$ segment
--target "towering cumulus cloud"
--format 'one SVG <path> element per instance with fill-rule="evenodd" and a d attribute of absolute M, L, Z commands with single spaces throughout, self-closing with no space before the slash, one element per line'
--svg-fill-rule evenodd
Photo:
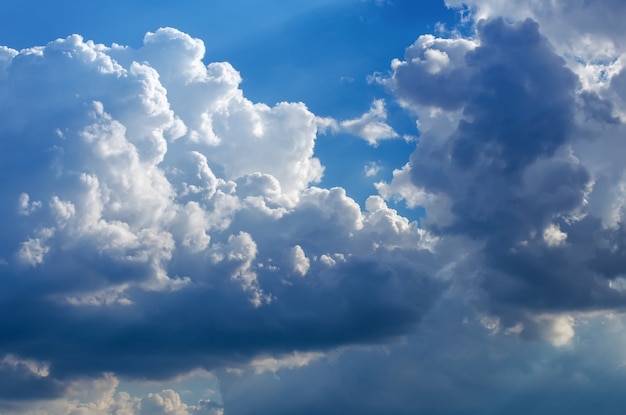
<path fill-rule="evenodd" d="M 204 64 L 204 43 L 172 28 L 146 34 L 142 49 L 94 44 L 76 35 L 19 52 L 3 47 L 0 77 L 0 170 L 3 178 L 1 212 L 4 224 L 0 252 L 3 284 L 0 353 L 5 356 L 0 366 L 0 401 L 17 412 L 28 402 L 76 396 L 76 385 L 86 385 L 93 379 L 100 401 L 90 413 L 121 413 L 126 398 L 129 410 L 155 414 L 157 407 L 179 408 L 180 413 L 207 413 L 214 406 L 185 406 L 173 390 L 150 396 L 139 403 L 125 394 L 113 395 L 118 378 L 164 380 L 196 370 L 237 369 L 260 359 L 273 359 L 277 364 L 301 352 L 304 364 L 318 352 L 345 345 L 377 343 L 412 331 L 442 287 L 432 276 L 432 245 L 426 233 L 389 208 L 379 196 L 371 197 L 364 212 L 341 188 L 325 189 L 311 185 L 320 180 L 324 169 L 312 153 L 320 120 L 301 103 L 280 103 L 272 107 L 247 100 L 239 88 L 240 74 L 227 62 Z"/>
<path fill-rule="evenodd" d="M 540 31 L 540 26 L 529 18 L 510 24 L 500 17 L 476 22 L 476 39 L 443 39 L 423 35 L 407 50 L 405 60 L 394 60 L 392 77 L 380 80 L 394 92 L 405 106 L 419 113 L 422 136 L 420 145 L 405 168 L 397 172 L 391 185 L 378 184 L 383 194 L 407 197 L 412 204 L 424 204 L 433 213 L 432 228 L 442 235 L 465 236 L 480 247 L 481 263 L 477 276 L 488 297 L 490 311 L 499 317 L 504 325 L 532 338 L 548 338 L 557 343 L 566 342 L 575 331 L 564 327 L 564 315 L 601 310 L 622 309 L 626 303 L 626 295 L 621 288 L 625 263 L 623 191 L 624 165 L 613 154 L 624 152 L 621 100 L 616 98 L 621 71 L 615 70 L 609 80 L 606 71 L 589 85 L 580 81 L 590 68 L 581 65 L 586 56 L 569 63 Z M 474 12 L 481 16 L 497 7 L 486 2 Z M 553 13 L 570 8 L 555 2 Z M 604 65 L 614 67 L 619 55 Z M 541 8 L 530 1 L 528 7 L 533 10 Z M 448 122 L 451 126 L 439 128 L 441 122 Z"/>

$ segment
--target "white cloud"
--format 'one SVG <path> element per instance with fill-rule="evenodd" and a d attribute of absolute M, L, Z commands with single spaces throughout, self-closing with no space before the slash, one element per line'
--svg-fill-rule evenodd
<path fill-rule="evenodd" d="M 342 254 L 338 253 L 333 255 L 327 254 L 323 254 L 319 257 L 319 261 L 326 265 L 331 267 L 336 265 L 338 262 L 342 262 L 346 260 L 345 256 Z"/>
<path fill-rule="evenodd" d="M 255 373 L 260 374 L 268 371 L 275 373 L 284 368 L 291 369 L 303 367 L 325 356 L 319 352 L 301 353 L 296 352 L 290 355 L 277 357 L 259 357 L 250 362 L 249 366 L 253 369 Z"/>
<path fill-rule="evenodd" d="M 567 234 L 561 231 L 558 225 L 551 224 L 543 230 L 543 239 L 549 247 L 555 247 L 563 245 L 567 239 Z"/>
<path fill-rule="evenodd" d="M 372 102 L 370 109 L 367 113 L 363 114 L 360 118 L 342 121 L 340 124 L 342 130 L 360 137 L 367 141 L 371 145 L 376 146 L 382 140 L 396 138 L 399 136 L 392 127 L 386 123 L 387 115 L 384 100 L 378 99 Z"/>
<path fill-rule="evenodd" d="M 34 378 L 28 369 L 12 375 L 3 368 L 0 385 L 0 402 L 12 401 L 16 387 L 24 390 L 36 411 L 53 414 L 192 414 L 219 413 L 220 409 L 209 403 L 185 404 L 177 393 L 165 390 L 140 399 L 117 389 L 117 378 L 162 380 L 201 368 L 251 367 L 262 371 L 305 366 L 328 350 L 348 344 L 377 343 L 413 330 L 443 288 L 439 281 L 431 280 L 433 238 L 375 197 L 369 200 L 365 211 L 341 188 L 315 188 L 324 170 L 313 151 L 317 134 L 338 122 L 317 117 L 302 103 L 280 103 L 272 107 L 246 99 L 239 85 L 242 77 L 226 62 L 204 64 L 204 43 L 172 28 L 146 34 L 143 47 L 104 46 L 73 36 L 19 52 L 0 50 L 0 113 L 7 121 L 0 124 L 0 154 L 12 154 L 0 163 L 2 176 L 15 178 L 0 193 L 8 203 L 0 207 L 7 229 L 0 248 L 7 295 L 16 297 L 11 321 L 0 321 L 1 331 L 22 337 L 1 343 L 0 350 L 27 362 L 47 362 L 48 376 Z M 374 144 L 397 135 L 387 123 L 383 100 L 378 100 L 363 117 L 345 122 L 345 126 Z M 372 313 L 381 316 L 362 326 L 361 321 Z M 5 325 L 24 325 L 22 335 Z M 8 97 L 21 96 L 19 104 Z M 307 278 L 288 278 L 293 273 Z"/>
<path fill-rule="evenodd" d="M 293 264 L 293 271 L 301 276 L 305 276 L 310 268 L 310 260 L 306 256 L 304 251 L 300 245 L 296 245 L 291 249 L 291 253 Z"/>
<path fill-rule="evenodd" d="M 431 193 L 422 188 L 417 187 L 413 182 L 411 178 L 411 164 L 407 164 L 400 169 L 394 169 L 391 182 L 388 183 L 383 181 L 375 183 L 375 186 L 380 195 L 386 200 L 402 201 L 410 208 L 421 206 L 426 209 L 425 223 L 436 223 L 443 226 L 452 220 L 452 215 L 450 211 L 450 202 L 445 195 Z"/>
<path fill-rule="evenodd" d="M 27 216 L 38 210 L 42 205 L 41 201 L 30 201 L 30 196 L 26 193 L 21 193 L 19 197 L 18 204 L 18 210 L 21 215 Z"/>
<path fill-rule="evenodd" d="M 27 238 L 29 239 L 21 243 L 17 255 L 21 262 L 28 264 L 34 267 L 44 262 L 44 256 L 49 252 L 50 247 L 45 244 L 54 234 L 55 230 L 54 228 L 44 228 L 37 231 L 37 238 Z"/>
<path fill-rule="evenodd" d="M 364 166 L 364 170 L 366 177 L 373 177 L 375 176 L 381 171 L 382 167 L 376 162 L 369 162 Z"/>
<path fill-rule="evenodd" d="M 47 184 L 28 189 L 47 198 L 57 223 L 50 231 L 63 230 L 62 239 L 72 236 L 67 245 L 83 246 L 91 244 L 99 251 L 123 261 L 130 259 L 146 263 L 154 280 L 146 286 L 164 287 L 170 284 L 165 266 L 177 244 L 194 252 L 206 251 L 211 240 L 210 231 L 228 226 L 233 214 L 243 206 L 234 193 L 237 179 L 242 197 L 255 196 L 246 203 L 263 206 L 281 215 L 281 206 L 292 207 L 302 190 L 321 177 L 321 164 L 311 156 L 317 127 L 316 118 L 301 104 L 282 103 L 273 108 L 246 100 L 238 88 L 240 77 L 230 65 L 217 63 L 206 66 L 201 62 L 204 51 L 202 42 L 170 28 L 146 35 L 144 48 L 137 50 L 115 46 L 111 48 L 84 41 L 79 35 L 53 42 L 44 48 L 8 55 L 14 60 L 7 66 L 9 73 L 20 66 L 26 68 L 33 61 L 43 61 L 45 69 L 30 82 L 48 77 L 56 64 L 69 68 L 61 75 L 57 74 L 59 87 L 76 92 L 75 96 L 67 95 L 60 111 L 73 125 L 59 125 L 63 117 L 52 120 L 51 131 L 63 130 L 61 140 L 41 141 L 39 151 L 49 152 L 56 174 L 50 174 Z M 26 263 L 41 264 L 48 249 L 44 243 L 46 239 L 30 235 L 25 241 L 19 255 Z M 28 215 L 42 208 L 42 201 L 31 202 L 31 194 L 23 191 L 19 199 L 19 214 Z M 241 182 L 259 174 L 272 186 L 254 196 Z M 188 157 L 197 158 L 197 175 L 181 162 Z M 80 79 L 94 78 L 89 94 L 83 93 Z M 90 120 L 80 125 L 81 109 L 86 105 L 92 108 L 86 112 Z M 201 139 L 201 134 L 212 134 L 220 139 L 216 142 Z M 203 119 L 212 121 L 204 130 L 194 122 Z M 60 187 L 62 182 L 79 178 L 77 185 Z M 247 186 L 255 192 L 262 187 L 256 182 Z M 216 168 L 224 174 L 224 178 L 217 178 L 212 171 Z M 187 200 L 184 204 L 177 201 L 181 197 Z M 35 106 L 32 116 L 39 116 Z M 2 108 L 7 113 L 16 109 Z"/>
<path fill-rule="evenodd" d="M 234 269 L 231 274 L 231 278 L 240 283 L 245 291 L 250 291 L 252 303 L 258 307 L 264 302 L 270 301 L 270 298 L 264 295 L 258 285 L 256 272 L 252 269 L 252 264 L 258 253 L 257 246 L 249 233 L 241 232 L 236 235 L 229 235 L 227 244 L 218 247 L 219 256 L 225 258 L 226 261 L 235 265 Z"/>

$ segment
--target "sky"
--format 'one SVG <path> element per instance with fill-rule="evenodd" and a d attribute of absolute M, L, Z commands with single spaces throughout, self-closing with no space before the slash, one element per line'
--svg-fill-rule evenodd
<path fill-rule="evenodd" d="M 541 0 L 354 0 L 186 2 L 154 1 L 65 2 L 27 0 L 0 4 L 0 216 L 0 415 L 72 415 L 427 414 L 431 415 L 540 414 L 623 414 L 626 374 L 626 126 L 626 4 L 621 1 Z"/>

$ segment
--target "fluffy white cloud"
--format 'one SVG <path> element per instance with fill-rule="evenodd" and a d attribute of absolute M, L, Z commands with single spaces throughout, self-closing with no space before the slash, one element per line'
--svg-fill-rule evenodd
<path fill-rule="evenodd" d="M 365 211 L 340 188 L 324 189 L 312 185 L 321 179 L 323 168 L 313 153 L 316 136 L 325 123 L 300 103 L 279 103 L 273 107 L 247 100 L 239 86 L 242 77 L 226 62 L 203 63 L 204 43 L 169 27 L 146 35 L 141 48 L 99 45 L 75 35 L 23 51 L 0 49 L 0 113 L 5 121 L 0 126 L 0 173 L 15 178 L 2 187 L 0 212 L 7 225 L 0 249 L 7 302 L 0 302 L 0 311 L 12 319 L 0 319 L 0 356 L 6 356 L 0 391 L 3 413 L 98 414 L 191 414 L 220 413 L 212 403 L 184 404 L 176 392 L 168 390 L 137 399 L 116 390 L 118 377 L 163 380 L 201 368 L 205 370 L 255 368 L 260 371 L 303 366 L 321 357 L 326 351 L 343 345 L 377 343 L 412 331 L 443 289 L 444 283 L 430 276 L 438 270 L 431 254 L 436 241 L 429 234 L 395 212 L 378 196 L 369 199 Z M 386 123 L 383 101 L 375 101 L 369 113 L 345 126 L 374 143 L 397 134 Z M 29 362 L 45 362 L 46 376 L 33 371 Z M 15 409 L 15 398 L 39 403 Z M 85 397 L 75 388 L 95 381 Z M 21 398 L 13 396 L 16 389 L 27 391 Z"/>
<path fill-rule="evenodd" d="M 19 214 L 27 216 L 39 209 L 42 206 L 41 201 L 30 201 L 30 196 L 26 193 L 22 193 L 19 197 L 18 204 Z"/>
<path fill-rule="evenodd" d="M 301 276 L 305 276 L 309 270 L 310 264 L 310 260 L 307 258 L 305 253 L 301 246 L 296 245 L 292 248 L 291 252 L 293 263 L 293 271 Z"/>
<path fill-rule="evenodd" d="M 567 238 L 567 234 L 561 231 L 557 225 L 551 224 L 543 230 L 543 238 L 545 242 L 548 246 L 553 247 L 561 245 L 565 242 Z"/>
<path fill-rule="evenodd" d="M 392 127 L 386 123 L 387 114 L 384 102 L 381 98 L 373 101 L 370 110 L 357 119 L 345 120 L 339 124 L 342 130 L 360 137 L 367 141 L 370 145 L 377 146 L 380 140 L 396 138 L 399 136 Z"/>

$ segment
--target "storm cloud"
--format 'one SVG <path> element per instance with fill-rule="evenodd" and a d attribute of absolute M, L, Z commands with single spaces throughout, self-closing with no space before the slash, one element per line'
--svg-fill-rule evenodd
<path fill-rule="evenodd" d="M 407 50 L 405 60 L 394 60 L 392 76 L 378 80 L 387 86 L 405 106 L 418 114 L 423 129 L 419 145 L 404 170 L 396 172 L 396 187 L 381 183 L 378 189 L 405 197 L 413 204 L 425 204 L 427 228 L 440 235 L 464 236 L 471 243 L 480 246 L 481 265 L 476 277 L 488 297 L 489 310 L 503 320 L 506 327 L 523 326 L 522 333 L 532 338 L 550 337 L 552 323 L 538 322 L 544 316 L 604 310 L 623 310 L 625 298 L 622 290 L 616 288 L 625 271 L 621 259 L 624 255 L 622 211 L 609 227 L 604 216 L 590 208 L 596 197 L 603 198 L 604 186 L 619 187 L 622 179 L 612 182 L 597 169 L 596 163 L 609 164 L 614 152 L 624 146 L 614 141 L 616 136 L 603 137 L 598 132 L 621 135 L 621 123 L 612 111 L 610 102 L 583 87 L 577 75 L 542 34 L 537 23 L 529 19 L 513 23 L 497 18 L 476 22 L 476 39 L 439 39 L 425 35 Z M 602 160 L 588 158 L 585 149 L 589 146 L 605 151 L 608 156 Z M 439 129 L 436 118 L 445 118 L 453 123 L 453 128 Z M 429 90 L 433 85 L 443 85 L 438 95 Z M 413 187 L 414 199 L 402 190 Z M 622 169 L 616 160 L 613 168 Z"/>

